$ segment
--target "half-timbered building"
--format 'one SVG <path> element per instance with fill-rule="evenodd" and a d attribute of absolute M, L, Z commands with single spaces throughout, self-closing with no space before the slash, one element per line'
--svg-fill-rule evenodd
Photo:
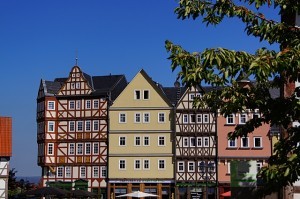
<path fill-rule="evenodd" d="M 160 86 L 150 78 L 144 70 L 140 70 L 137 74 L 109 108 L 110 121 L 109 142 L 109 167 L 108 171 L 109 181 L 108 190 L 112 199 L 117 196 L 135 191 L 142 191 L 154 194 L 163 199 L 168 199 L 175 195 L 172 189 L 174 184 L 173 139 L 172 121 L 173 115 L 173 108 Z"/>
<path fill-rule="evenodd" d="M 175 162 L 175 172 L 174 176 L 176 184 L 175 188 L 176 192 L 176 198 L 209 198 L 213 198 L 216 196 L 217 174 L 217 156 L 216 115 L 209 107 L 195 108 L 193 104 L 195 98 L 201 98 L 201 97 L 205 91 L 202 87 L 181 87 L 176 85 L 172 88 L 165 88 L 165 92 L 176 107 L 176 113 L 174 118 L 175 122 L 175 137 L 174 142 L 175 152 L 174 156 Z"/>
<path fill-rule="evenodd" d="M 42 180 L 43 186 L 54 186 L 70 190 L 73 189 L 82 189 L 95 192 L 101 194 L 104 198 L 106 197 L 107 177 L 107 160 L 108 154 L 107 150 L 108 140 L 108 106 L 126 86 L 127 82 L 124 75 L 91 76 L 83 72 L 78 66 L 74 66 L 71 70 L 68 77 L 64 78 L 57 78 L 53 81 L 41 80 L 38 92 L 37 101 L 37 132 L 38 154 L 38 164 L 42 169 Z"/>
<path fill-rule="evenodd" d="M 8 197 L 8 189 L 9 169 L 9 164 L 10 158 L 12 155 L 12 118 L 10 117 L 0 117 L 0 199 L 7 199 Z"/>

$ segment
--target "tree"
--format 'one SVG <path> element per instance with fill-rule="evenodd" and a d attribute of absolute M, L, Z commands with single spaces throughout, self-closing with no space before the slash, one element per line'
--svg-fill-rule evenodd
<path fill-rule="evenodd" d="M 297 80 L 300 69 L 300 27 L 295 25 L 295 16 L 300 7 L 300 0 L 180 0 L 179 4 L 175 11 L 178 18 L 184 20 L 202 18 L 202 22 L 208 25 L 217 25 L 227 18 L 239 18 L 245 25 L 245 30 L 248 35 L 256 37 L 271 44 L 277 43 L 281 45 L 278 51 L 260 48 L 253 54 L 242 51 L 237 51 L 223 48 L 207 49 L 201 52 L 188 52 L 179 45 L 174 44 L 170 41 L 165 41 L 165 46 L 170 55 L 171 67 L 173 71 L 179 68 L 178 78 L 184 85 L 193 86 L 205 83 L 223 89 L 216 89 L 206 94 L 200 99 L 195 100 L 194 105 L 197 107 L 207 104 L 215 110 L 219 109 L 222 114 L 226 115 L 236 112 L 241 112 L 246 109 L 259 109 L 264 117 L 251 119 L 244 126 L 237 126 L 234 132 L 229 132 L 229 137 L 233 138 L 247 135 L 264 123 L 280 126 L 285 132 L 275 147 L 275 153 L 269 159 L 269 166 L 262 169 L 259 174 L 265 184 L 263 193 L 269 193 L 274 190 L 290 185 L 298 179 L 300 174 L 300 149 L 298 145 L 300 141 L 300 128 L 292 127 L 290 122 L 300 120 L 300 103 L 295 94 L 287 95 L 282 94 L 279 98 L 272 98 L 269 92 L 269 88 L 277 88 L 281 90 L 291 83 Z M 263 5 L 271 9 L 281 8 L 279 14 L 283 19 L 279 22 L 268 18 L 260 11 Z M 246 78 L 251 77 L 255 83 L 255 87 L 241 88 L 238 84 L 238 78 Z"/>

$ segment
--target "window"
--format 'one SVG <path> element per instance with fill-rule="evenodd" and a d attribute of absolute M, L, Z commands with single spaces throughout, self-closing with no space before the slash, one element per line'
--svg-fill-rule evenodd
<path fill-rule="evenodd" d="M 65 176 L 66 178 L 70 178 L 71 176 L 71 167 L 70 166 L 66 166 L 65 169 Z"/>
<path fill-rule="evenodd" d="M 75 89 L 75 83 L 71 83 L 71 88 L 74 89 Z M 72 73 L 72 75 L 73 75 L 73 74 Z"/>
<path fill-rule="evenodd" d="M 260 114 L 258 113 L 254 113 L 253 115 L 253 119 L 255 119 L 260 118 Z"/>
<path fill-rule="evenodd" d="M 78 111 L 81 107 L 81 102 L 82 101 L 78 100 L 76 102 L 76 108 Z"/>
<path fill-rule="evenodd" d="M 149 146 L 150 144 L 150 140 L 149 136 L 144 136 L 144 146 Z"/>
<path fill-rule="evenodd" d="M 229 139 L 228 142 L 228 147 L 231 148 L 236 148 L 237 146 L 237 139 Z"/>
<path fill-rule="evenodd" d="M 78 155 L 82 155 L 83 153 L 83 143 L 77 143 L 77 153 Z"/>
<path fill-rule="evenodd" d="M 202 123 L 202 115 L 201 114 L 197 114 L 197 123 Z"/>
<path fill-rule="evenodd" d="M 234 118 L 234 114 L 229 114 L 226 118 L 226 124 L 235 124 Z"/>
<path fill-rule="evenodd" d="M 93 109 L 98 109 L 99 107 L 99 100 L 93 100 Z"/>
<path fill-rule="evenodd" d="M 55 110 L 55 102 L 53 101 L 48 101 L 48 110 Z"/>
<path fill-rule="evenodd" d="M 149 94 L 149 90 L 144 90 L 143 93 L 143 98 L 144 100 L 148 100 L 150 98 Z"/>
<path fill-rule="evenodd" d="M 126 137 L 121 136 L 120 138 L 119 136 L 119 146 L 126 146 Z"/>
<path fill-rule="evenodd" d="M 183 140 L 183 147 L 188 147 L 189 146 L 189 142 L 187 137 L 184 137 Z"/>
<path fill-rule="evenodd" d="M 195 94 L 189 94 L 189 98 L 190 100 L 194 100 L 195 96 Z"/>
<path fill-rule="evenodd" d="M 54 153 L 53 148 L 54 150 L 54 144 L 52 143 L 48 143 L 48 155 L 53 155 Z"/>
<path fill-rule="evenodd" d="M 144 113 L 143 122 L 145 123 L 149 123 L 150 121 L 150 113 Z"/>
<path fill-rule="evenodd" d="M 165 137 L 163 136 L 159 136 L 158 139 L 158 146 L 165 146 Z"/>
<path fill-rule="evenodd" d="M 158 160 L 158 169 L 160 170 L 164 170 L 165 168 L 165 160 Z"/>
<path fill-rule="evenodd" d="M 119 169 L 121 170 L 125 170 L 126 168 L 126 161 L 124 160 L 119 160 Z"/>
<path fill-rule="evenodd" d="M 202 147 L 202 137 L 197 137 L 197 147 Z"/>
<path fill-rule="evenodd" d="M 205 171 L 205 162 L 201 161 L 202 162 L 198 162 L 198 172 L 204 173 Z"/>
<path fill-rule="evenodd" d="M 91 131 L 91 121 L 86 121 L 85 124 L 85 131 Z"/>
<path fill-rule="evenodd" d="M 57 177 L 63 177 L 63 172 L 64 168 L 61 166 L 57 168 Z"/>
<path fill-rule="evenodd" d="M 93 143 L 93 154 L 99 154 L 99 143 Z"/>
<path fill-rule="evenodd" d="M 86 100 L 86 109 L 91 109 L 91 100 Z"/>
<path fill-rule="evenodd" d="M 245 124 L 247 121 L 247 114 L 246 113 L 242 113 L 241 115 L 240 113 L 239 120 L 239 124 Z"/>
<path fill-rule="evenodd" d="M 249 138 L 247 137 L 242 137 L 241 140 L 241 147 L 244 148 L 248 148 L 249 146 Z"/>
<path fill-rule="evenodd" d="M 191 137 L 190 140 L 190 147 L 195 147 L 196 145 L 196 138 L 195 137 Z"/>
<path fill-rule="evenodd" d="M 203 117 L 203 123 L 209 123 L 209 114 L 204 114 Z"/>
<path fill-rule="evenodd" d="M 205 147 L 209 147 L 209 137 L 204 137 L 203 140 L 203 146 Z"/>
<path fill-rule="evenodd" d="M 51 121 L 48 121 L 48 132 L 54 132 L 54 128 L 55 122 Z"/>
<path fill-rule="evenodd" d="M 231 172 L 231 164 L 229 160 L 227 163 L 227 174 L 230 174 Z"/>
<path fill-rule="evenodd" d="M 141 99 L 141 94 L 140 90 L 135 90 L 134 93 L 134 99 L 138 100 Z"/>
<path fill-rule="evenodd" d="M 76 89 L 80 89 L 81 84 L 79 83 L 81 82 L 76 82 Z"/>
<path fill-rule="evenodd" d="M 188 116 L 189 115 L 185 114 L 183 116 L 183 123 L 188 123 Z"/>
<path fill-rule="evenodd" d="M 159 113 L 158 116 L 158 122 L 160 123 L 164 123 L 165 121 L 165 113 Z"/>
<path fill-rule="evenodd" d="M 98 178 L 99 176 L 99 167 L 97 166 L 93 166 L 93 178 Z"/>
<path fill-rule="evenodd" d="M 135 136 L 135 140 L 134 145 L 137 146 L 141 146 L 141 137 L 137 136 L 136 138 Z"/>
<path fill-rule="evenodd" d="M 91 153 L 91 143 L 85 143 L 85 153 L 86 155 L 90 155 Z"/>
<path fill-rule="evenodd" d="M 69 130 L 70 132 L 74 132 L 75 130 L 75 122 L 74 121 L 70 121 L 69 124 Z"/>
<path fill-rule="evenodd" d="M 69 155 L 74 155 L 75 153 L 75 144 L 74 143 L 70 143 L 69 146 Z"/>
<path fill-rule="evenodd" d="M 146 159 L 145 158 L 143 166 L 145 170 L 149 170 L 150 168 L 150 160 Z"/>
<path fill-rule="evenodd" d="M 253 140 L 254 138 L 253 142 L 254 140 L 254 148 L 261 148 L 262 146 L 262 137 L 254 137 Z"/>
<path fill-rule="evenodd" d="M 183 161 L 179 161 L 178 164 L 177 168 L 178 166 L 178 172 L 184 172 L 184 162 Z"/>
<path fill-rule="evenodd" d="M 210 161 L 207 166 L 208 168 L 208 172 L 215 172 L 215 167 L 216 169 L 215 162 Z"/>
<path fill-rule="evenodd" d="M 94 120 L 93 123 L 93 131 L 98 131 L 99 129 L 99 121 L 98 120 Z"/>
<path fill-rule="evenodd" d="M 77 131 L 83 131 L 83 121 L 77 121 Z"/>
<path fill-rule="evenodd" d="M 194 172 L 195 170 L 195 162 L 188 162 L 188 172 Z"/>
<path fill-rule="evenodd" d="M 101 172 L 101 176 L 99 176 L 103 178 L 107 177 L 107 170 L 106 166 L 101 166 L 100 168 Z"/>
<path fill-rule="evenodd" d="M 80 178 L 86 178 L 86 167 L 82 166 L 80 168 Z"/>
<path fill-rule="evenodd" d="M 119 123 L 126 123 L 126 114 L 124 113 L 120 113 L 119 116 Z"/>
<path fill-rule="evenodd" d="M 142 122 L 141 121 L 141 114 L 139 113 L 135 113 L 135 121 L 133 122 L 138 123 Z"/>
<path fill-rule="evenodd" d="M 75 108 L 75 101 L 69 101 L 69 108 L 70 110 L 74 110 Z"/>
<path fill-rule="evenodd" d="M 191 114 L 190 117 L 190 123 L 195 123 L 195 119 L 196 119 L 194 114 Z"/>
<path fill-rule="evenodd" d="M 256 167 L 258 173 L 261 169 L 263 165 L 262 162 L 258 161 L 257 160 Z"/>
<path fill-rule="evenodd" d="M 141 169 L 141 160 L 135 160 L 134 163 L 134 169 L 139 170 Z"/>

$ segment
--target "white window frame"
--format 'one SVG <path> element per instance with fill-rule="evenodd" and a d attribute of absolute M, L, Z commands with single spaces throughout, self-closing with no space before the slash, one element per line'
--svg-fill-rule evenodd
<path fill-rule="evenodd" d="M 202 114 L 197 114 L 196 119 L 197 124 L 198 123 L 202 123 Z"/>
<path fill-rule="evenodd" d="M 250 147 L 249 142 L 249 137 L 241 137 L 241 148 L 249 148 Z M 247 146 L 244 146 L 243 141 L 245 139 L 247 139 Z"/>
<path fill-rule="evenodd" d="M 237 139 L 235 138 L 236 139 L 231 140 L 233 139 L 228 139 L 228 143 L 227 147 L 230 148 L 237 148 Z M 234 146 L 231 146 L 231 143 L 234 143 Z"/>
<path fill-rule="evenodd" d="M 239 124 L 246 124 L 248 117 L 249 116 L 245 113 L 241 113 L 240 115 L 239 113 Z"/>
<path fill-rule="evenodd" d="M 72 100 L 70 101 L 69 102 L 69 109 L 71 110 L 75 110 L 75 102 L 76 101 Z"/>
<path fill-rule="evenodd" d="M 86 167 L 84 166 L 80 166 L 80 178 L 86 178 Z"/>
<path fill-rule="evenodd" d="M 142 140 L 142 137 L 140 136 L 134 136 L 134 146 L 139 146 L 143 145 L 141 144 Z"/>
<path fill-rule="evenodd" d="M 92 148 L 91 150 L 92 144 L 90 143 L 85 143 L 85 153 L 86 155 L 90 155 L 91 153 L 91 152 Z"/>
<path fill-rule="evenodd" d="M 69 124 L 69 132 L 75 132 L 75 131 L 76 127 L 75 129 L 76 124 L 75 126 L 75 121 L 70 121 Z"/>
<path fill-rule="evenodd" d="M 190 137 L 190 141 L 189 139 L 190 143 L 189 144 L 190 146 L 191 147 L 196 147 L 196 138 L 194 137 Z"/>
<path fill-rule="evenodd" d="M 99 166 L 93 166 L 92 169 L 92 174 L 93 178 L 99 178 Z"/>
<path fill-rule="evenodd" d="M 140 100 L 141 98 L 141 90 L 139 90 L 135 89 L 134 92 L 134 99 L 136 100 Z"/>
<path fill-rule="evenodd" d="M 185 124 L 186 124 L 190 121 L 189 120 L 188 114 L 183 114 L 183 121 L 181 121 Z"/>
<path fill-rule="evenodd" d="M 195 162 L 193 161 L 188 161 L 188 172 L 194 172 L 195 170 Z"/>
<path fill-rule="evenodd" d="M 166 137 L 164 136 L 158 136 L 158 146 L 166 146 Z M 163 144 L 160 143 L 163 142 Z"/>
<path fill-rule="evenodd" d="M 134 123 L 141 123 L 142 118 L 141 117 L 141 113 L 135 113 L 134 116 Z"/>
<path fill-rule="evenodd" d="M 150 146 L 150 137 L 148 136 L 144 136 L 143 139 L 143 146 Z"/>
<path fill-rule="evenodd" d="M 86 100 L 85 103 L 85 108 L 87 109 L 91 109 L 91 100 Z"/>
<path fill-rule="evenodd" d="M 54 132 L 55 130 L 55 122 L 53 121 L 48 121 L 48 132 Z"/>
<path fill-rule="evenodd" d="M 76 124 L 76 130 L 79 132 L 83 132 L 84 126 L 84 122 L 82 121 L 77 121 Z"/>
<path fill-rule="evenodd" d="M 77 110 L 81 109 L 81 100 L 77 100 L 76 103 L 76 108 Z"/>
<path fill-rule="evenodd" d="M 126 146 L 126 136 L 119 136 L 119 146 Z M 124 141 L 124 145 L 123 143 Z M 124 139 L 124 140 L 123 141 L 123 139 Z"/>
<path fill-rule="evenodd" d="M 197 142 L 196 140 L 197 144 L 197 147 L 202 147 L 203 146 L 203 142 L 202 137 L 197 137 Z"/>
<path fill-rule="evenodd" d="M 93 120 L 93 131 L 99 131 L 99 120 Z"/>
<path fill-rule="evenodd" d="M 75 155 L 75 143 L 70 143 L 69 146 L 68 154 L 71 155 Z"/>
<path fill-rule="evenodd" d="M 107 176 L 107 167 L 105 166 L 101 166 L 100 169 L 100 177 L 102 178 L 106 178 Z"/>
<path fill-rule="evenodd" d="M 203 137 L 203 147 L 209 147 L 210 145 L 210 137 Z"/>
<path fill-rule="evenodd" d="M 64 167 L 63 166 L 59 166 L 58 168 L 57 166 L 57 173 L 56 174 L 58 178 L 63 178 L 64 174 Z"/>
<path fill-rule="evenodd" d="M 260 136 L 254 136 L 253 139 L 253 147 L 256 148 L 262 148 L 263 147 L 262 144 L 262 137 Z M 259 139 L 260 146 L 256 146 L 256 140 Z"/>
<path fill-rule="evenodd" d="M 188 137 L 183 137 L 183 147 L 189 147 L 189 141 Z"/>
<path fill-rule="evenodd" d="M 235 114 L 229 114 L 226 118 L 226 124 L 230 124 L 229 125 L 235 124 Z M 232 119 L 232 122 L 229 121 Z"/>
<path fill-rule="evenodd" d="M 184 165 L 185 167 L 184 162 L 185 161 L 178 161 L 177 164 L 177 171 L 180 172 L 184 172 L 185 170 Z"/>
<path fill-rule="evenodd" d="M 125 159 L 121 159 L 120 161 L 119 159 L 119 170 L 126 170 L 126 160 Z M 122 169 L 121 167 L 122 165 Z M 124 169 L 123 167 L 124 165 Z"/>
<path fill-rule="evenodd" d="M 158 170 L 166 170 L 166 161 L 163 159 L 159 159 L 158 162 Z"/>
<path fill-rule="evenodd" d="M 126 115 L 128 114 L 124 113 L 119 113 L 119 123 L 127 123 L 127 116 Z"/>
<path fill-rule="evenodd" d="M 150 98 L 150 90 L 143 90 L 143 100 L 149 100 Z M 147 98 L 144 96 L 149 96 Z M 146 95 L 146 93 L 147 93 L 147 94 Z"/>
<path fill-rule="evenodd" d="M 83 155 L 84 153 L 84 144 L 82 143 L 76 143 L 76 154 L 79 155 Z M 81 152 L 80 150 L 81 148 Z"/>
<path fill-rule="evenodd" d="M 140 164 L 142 163 L 141 160 L 142 159 L 135 159 L 134 162 L 134 170 L 141 170 L 142 165 Z"/>
<path fill-rule="evenodd" d="M 93 154 L 95 155 L 99 154 L 99 143 L 95 142 L 94 144 L 93 142 Z"/>
<path fill-rule="evenodd" d="M 146 170 L 150 170 L 150 160 L 148 159 L 144 159 L 143 162 L 143 169 Z"/>
<path fill-rule="evenodd" d="M 189 120 L 190 118 L 190 123 L 195 123 L 196 121 L 196 115 L 194 114 L 190 114 L 189 117 L 190 115 Z"/>
<path fill-rule="evenodd" d="M 227 161 L 227 174 L 230 174 L 231 172 L 231 162 L 229 161 Z"/>
<path fill-rule="evenodd" d="M 93 109 L 98 109 L 99 107 L 99 100 L 97 99 L 95 100 L 93 100 Z"/>
<path fill-rule="evenodd" d="M 48 143 L 48 147 L 47 154 L 50 155 L 54 155 L 54 143 Z"/>
<path fill-rule="evenodd" d="M 71 178 L 71 173 L 72 171 L 71 166 L 65 166 L 65 178 Z"/>
<path fill-rule="evenodd" d="M 85 131 L 90 132 L 91 130 L 91 122 L 92 121 L 88 120 L 86 121 L 85 122 Z"/>
<path fill-rule="evenodd" d="M 207 123 L 205 124 L 209 123 L 209 114 L 203 114 L 203 118 L 202 119 L 203 123 Z"/>
<path fill-rule="evenodd" d="M 256 168 L 257 172 L 259 172 L 263 166 L 263 163 L 261 161 L 257 161 L 256 164 Z"/>
<path fill-rule="evenodd" d="M 167 115 L 163 112 L 159 112 L 161 113 L 158 113 L 158 123 L 165 123 L 166 121 L 166 116 L 164 115 Z"/>
<path fill-rule="evenodd" d="M 55 110 L 55 101 L 48 101 L 48 106 L 47 104 L 48 110 Z"/>
<path fill-rule="evenodd" d="M 143 113 L 143 123 L 150 123 L 150 113 L 146 112 L 148 113 Z"/>

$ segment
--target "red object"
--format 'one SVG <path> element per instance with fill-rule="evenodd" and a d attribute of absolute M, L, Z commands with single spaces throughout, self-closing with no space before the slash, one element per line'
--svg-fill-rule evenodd
<path fill-rule="evenodd" d="M 231 191 L 226 191 L 228 192 L 225 192 L 221 194 L 220 195 L 220 196 L 227 197 L 231 197 Z"/>
<path fill-rule="evenodd" d="M 0 117 L 0 157 L 11 157 L 12 155 L 12 119 L 9 117 Z"/>

